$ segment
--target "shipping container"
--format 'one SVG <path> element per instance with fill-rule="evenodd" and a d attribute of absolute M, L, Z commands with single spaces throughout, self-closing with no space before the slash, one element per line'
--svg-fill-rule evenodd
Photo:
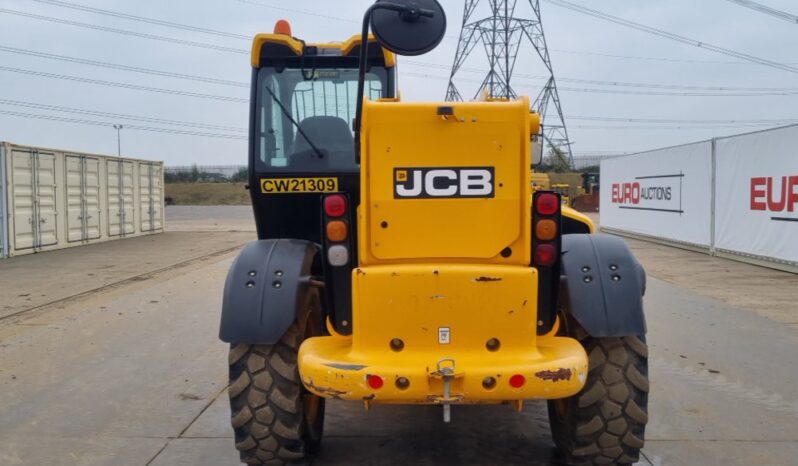
<path fill-rule="evenodd" d="M 57 249 L 134 236 L 162 232 L 164 227 L 163 163 L 159 162 L 26 146 L 3 142 L 0 146 L 0 177 L 3 183 L 0 212 L 1 216 L 0 255 L 11 256 Z"/>
<path fill-rule="evenodd" d="M 3 144 L 0 144 L 0 259 L 4 258 L 7 254 L 8 234 L 6 214 L 7 211 L 6 196 L 5 155 L 5 149 Z"/>

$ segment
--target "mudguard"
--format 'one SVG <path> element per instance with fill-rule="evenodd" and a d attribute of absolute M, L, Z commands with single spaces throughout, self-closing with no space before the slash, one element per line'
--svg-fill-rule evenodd
<path fill-rule="evenodd" d="M 247 244 L 234 261 L 225 283 L 219 339 L 228 343 L 272 344 L 277 343 L 302 310 L 298 309 L 303 294 L 310 285 L 311 271 L 315 257 L 318 253 L 317 245 L 309 241 L 289 239 L 257 240 Z"/>
<path fill-rule="evenodd" d="M 646 280 L 645 271 L 621 238 L 603 234 L 571 234 L 562 236 L 561 287 L 560 293 L 562 308 L 574 318 L 593 337 L 613 337 L 646 334 L 646 327 L 642 299 L 645 292 Z"/>

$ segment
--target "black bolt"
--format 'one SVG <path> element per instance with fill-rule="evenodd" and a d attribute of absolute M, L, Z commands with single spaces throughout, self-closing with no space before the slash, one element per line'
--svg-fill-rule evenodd
<path fill-rule="evenodd" d="M 489 390 L 495 387 L 496 385 L 496 379 L 493 377 L 484 377 L 482 384 L 485 389 Z"/>
<path fill-rule="evenodd" d="M 398 338 L 393 338 L 390 342 L 390 346 L 393 351 L 398 351 L 396 352 L 403 350 L 404 346 L 404 341 Z"/>
<path fill-rule="evenodd" d="M 405 377 L 401 377 L 397 378 L 395 383 L 396 387 L 402 390 L 404 390 L 408 388 L 410 384 L 410 381 Z"/>
<path fill-rule="evenodd" d="M 511 248 L 509 247 L 505 247 L 501 252 L 501 256 L 505 258 L 507 258 L 511 256 L 513 252 Z"/>
<path fill-rule="evenodd" d="M 486 347 L 488 351 L 494 352 L 498 350 L 499 350 L 501 343 L 500 345 L 500 340 L 496 338 L 490 338 L 486 343 Z"/>

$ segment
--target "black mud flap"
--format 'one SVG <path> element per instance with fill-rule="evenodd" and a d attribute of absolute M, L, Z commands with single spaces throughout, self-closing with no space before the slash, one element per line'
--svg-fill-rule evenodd
<path fill-rule="evenodd" d="M 313 263 L 318 251 L 317 245 L 309 241 L 288 239 L 257 240 L 246 245 L 232 264 L 225 283 L 219 339 L 228 343 L 272 344 L 277 343 L 302 310 L 298 308 L 310 282 Z"/>
<path fill-rule="evenodd" d="M 562 236 L 561 307 L 568 313 L 593 337 L 613 337 L 646 334 L 646 327 L 642 299 L 645 292 L 646 280 L 645 271 L 621 238 L 603 234 L 572 234 Z"/>

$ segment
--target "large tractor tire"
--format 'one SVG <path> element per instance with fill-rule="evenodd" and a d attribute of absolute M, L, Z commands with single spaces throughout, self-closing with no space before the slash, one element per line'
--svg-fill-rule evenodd
<path fill-rule="evenodd" d="M 243 463 L 258 466 L 279 466 L 308 464 L 321 439 L 324 419 L 324 399 L 309 393 L 301 383 L 297 362 L 297 354 L 300 344 L 305 338 L 319 334 L 318 326 L 311 316 L 303 323 L 294 323 L 276 345 L 257 345 L 239 344 L 231 345 L 229 356 L 229 391 L 232 420 L 236 445 Z M 318 296 L 311 301 L 318 306 Z"/>
<path fill-rule="evenodd" d="M 563 463 L 571 465 L 595 466 L 600 465 L 630 465 L 637 462 L 644 443 L 645 427 L 648 419 L 647 404 L 649 387 L 648 372 L 648 352 L 644 337 L 593 338 L 586 335 L 580 327 L 578 336 L 589 356 L 589 371 L 585 386 L 581 392 L 570 398 L 549 401 L 549 418 L 553 438 Z"/>

